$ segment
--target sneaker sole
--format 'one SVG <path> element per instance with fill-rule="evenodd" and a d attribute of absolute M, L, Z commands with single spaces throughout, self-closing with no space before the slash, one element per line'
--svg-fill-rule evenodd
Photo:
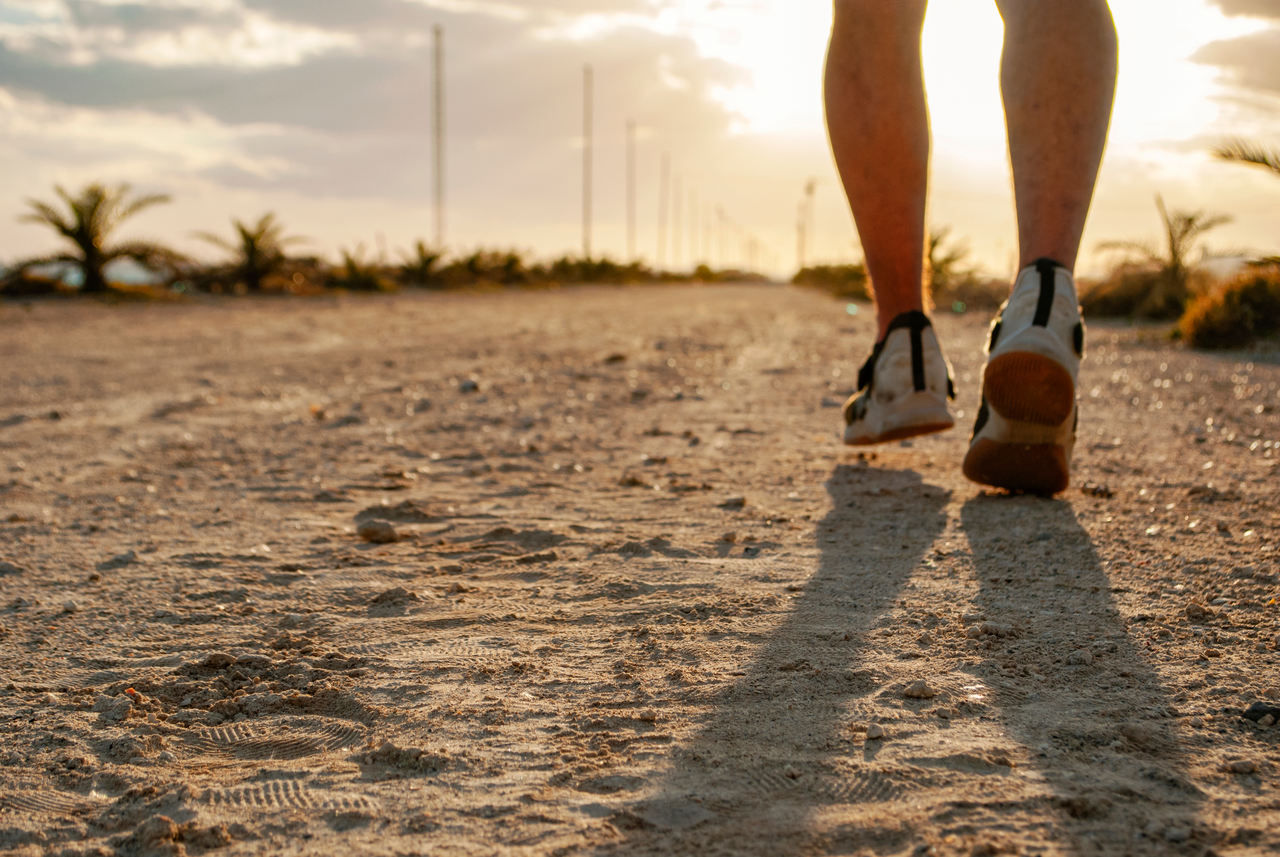
<path fill-rule="evenodd" d="M 982 437 L 972 444 L 964 460 L 963 473 L 971 481 L 1012 491 L 1019 491 L 1049 496 L 1065 490 L 1069 483 L 1069 468 L 1064 447 L 1053 443 L 1030 444 L 1020 443 L 1004 443 Z"/>
<path fill-rule="evenodd" d="M 854 446 L 874 445 L 947 430 L 954 426 L 955 419 L 943 398 L 931 392 L 916 392 L 893 403 L 893 409 L 882 417 L 879 433 L 873 434 L 865 433 L 865 425 L 847 425 L 844 435 L 844 444 Z"/>
<path fill-rule="evenodd" d="M 907 439 L 918 436 L 945 431 L 954 427 L 954 421 L 936 421 L 927 423 L 921 423 L 892 429 L 875 436 L 850 438 L 847 431 L 843 443 L 850 446 L 867 446 Z"/>
<path fill-rule="evenodd" d="M 1007 420 L 1046 426 L 1059 426 L 1070 418 L 1075 401 L 1075 383 L 1069 372 L 1056 360 L 1034 352 L 1016 351 L 992 357 L 984 372 L 983 394 L 991 408 Z"/>

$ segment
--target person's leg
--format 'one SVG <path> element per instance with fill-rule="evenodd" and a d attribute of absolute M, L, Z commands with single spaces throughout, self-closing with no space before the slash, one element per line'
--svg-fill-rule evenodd
<path fill-rule="evenodd" d="M 1022 269 L 1041 258 L 1052 259 L 1073 270 L 1108 130 L 1115 87 L 1117 63 L 1117 36 L 1106 0 L 996 0 L 1006 26 L 1001 77 L 1015 190 Z"/>
<path fill-rule="evenodd" d="M 878 330 L 874 352 L 859 373 L 857 390 L 844 406 L 845 444 L 874 444 L 944 430 L 955 424 L 946 400 L 954 394 L 949 371 L 928 318 L 923 314 L 922 281 L 925 212 L 930 141 L 919 44 L 927 0 L 835 0 L 834 25 L 826 69 L 825 96 L 832 148 L 861 240 L 877 308 Z"/>
<path fill-rule="evenodd" d="M 963 471 L 973 482 L 1051 495 L 1067 488 L 1077 420 L 1076 381 L 1083 352 L 1085 334 L 1072 275 L 1108 129 L 1116 72 L 1116 35 L 1106 0 L 996 0 L 1006 24 L 1002 77 L 1018 219 L 1021 265 L 1011 295 L 992 328 L 987 362 L 983 372 L 982 401 Z"/>
<path fill-rule="evenodd" d="M 892 319 L 904 312 L 922 309 L 922 279 L 925 208 L 929 152 L 929 127 L 920 57 L 920 37 L 927 0 L 835 0 L 834 21 L 825 74 L 825 103 L 831 145 L 859 233 L 876 302 L 879 323 L 877 339 L 883 338 Z"/>

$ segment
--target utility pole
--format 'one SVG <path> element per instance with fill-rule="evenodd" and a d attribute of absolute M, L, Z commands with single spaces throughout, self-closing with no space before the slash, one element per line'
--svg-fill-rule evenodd
<path fill-rule="evenodd" d="M 668 219 L 670 199 L 670 153 L 664 152 L 661 159 L 658 222 L 658 241 L 657 266 L 660 270 L 666 266 L 667 236 Z"/>
<path fill-rule="evenodd" d="M 585 260 L 590 260 L 592 253 L 592 212 L 593 150 L 594 146 L 593 131 L 593 69 L 589 64 L 584 67 L 584 119 L 583 188 L 583 252 Z"/>
<path fill-rule="evenodd" d="M 627 127 L 627 143 L 626 158 L 627 162 L 626 191 L 627 215 L 627 258 L 630 263 L 637 260 L 636 249 L 637 204 L 636 193 L 636 123 L 628 120 Z"/>
<path fill-rule="evenodd" d="M 695 188 L 690 190 L 689 217 L 689 244 L 692 267 L 696 267 L 700 261 L 698 234 L 699 219 L 699 209 L 698 194 Z"/>
<path fill-rule="evenodd" d="M 435 209 L 435 250 L 443 251 L 445 244 L 445 191 L 444 182 L 445 160 L 445 98 L 444 75 L 444 33 L 442 25 L 435 25 L 433 32 L 433 64 L 434 68 L 433 101 L 434 163 L 433 190 Z"/>
<path fill-rule="evenodd" d="M 682 244 L 683 227 L 682 218 L 682 182 L 680 176 L 675 176 L 672 194 L 672 213 L 673 269 L 679 270 L 682 266 L 683 249 Z"/>
<path fill-rule="evenodd" d="M 718 224 L 717 239 L 719 262 L 721 268 L 727 267 L 726 246 L 726 216 L 723 207 L 717 205 L 716 213 Z"/>
<path fill-rule="evenodd" d="M 804 190 L 804 199 L 801 205 L 800 214 L 800 247 L 799 254 L 800 268 L 804 268 L 808 255 L 809 244 L 813 237 L 814 229 L 814 202 L 817 180 L 811 177 L 806 183 Z"/>

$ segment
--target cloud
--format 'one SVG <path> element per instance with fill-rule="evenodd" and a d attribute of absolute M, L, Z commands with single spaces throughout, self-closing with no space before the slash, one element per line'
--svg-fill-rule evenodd
<path fill-rule="evenodd" d="M 1192 58 L 1197 62 L 1217 66 L 1223 69 L 1231 83 L 1241 88 L 1280 96 L 1280 28 L 1272 28 L 1242 37 L 1210 43 L 1195 53 Z"/>
<path fill-rule="evenodd" d="M 230 189 L 288 191 L 314 195 L 421 201 L 429 191 L 431 52 L 423 38 L 437 22 L 446 26 L 450 183 L 491 206 L 513 207 L 536 219 L 547 175 L 562 175 L 566 201 L 575 195 L 581 121 L 581 76 L 584 62 L 596 66 L 597 124 L 603 145 L 614 145 L 629 118 L 691 158 L 725 136 L 734 118 L 715 98 L 716 88 L 742 83 L 743 75 L 728 64 L 703 58 L 691 40 L 635 27 L 619 26 L 586 41 L 564 41 L 540 35 L 536 22 L 503 15 L 494 4 L 411 0 L 362 0 L 361 4 L 314 3 L 309 0 L 244 0 L 239 12 L 225 4 L 110 4 L 73 0 L 63 29 L 18 47 L 0 41 L 0 85 L 15 97 L 18 112 L 104 117 L 129 115 L 128 127 L 139 128 L 139 116 L 150 115 L 176 145 L 193 147 L 190 155 L 163 159 L 151 178 L 201 165 L 193 175 Z M 255 16 L 267 16 L 276 33 L 318 34 L 334 39 L 332 45 L 269 63 L 253 63 L 222 51 L 198 52 L 181 65 L 162 65 L 143 49 L 152 35 L 185 32 L 194 43 L 228 39 L 250 26 Z M 556 0 L 539 6 L 538 19 L 588 6 L 620 10 L 644 7 L 640 2 L 599 3 Z M 192 136 L 175 132 L 184 124 L 212 134 L 227 155 L 217 159 Z M 44 158 L 47 144 L 33 130 L 15 141 L 27 157 Z M 154 27 L 142 10 L 157 10 L 172 29 Z M 67 58 L 75 43 L 87 43 L 90 50 L 74 61 Z"/>
<path fill-rule="evenodd" d="M 1280 20 L 1280 8 L 1274 0 L 1212 0 L 1225 14 L 1233 16 L 1244 16 L 1260 18 L 1267 18 Z"/>

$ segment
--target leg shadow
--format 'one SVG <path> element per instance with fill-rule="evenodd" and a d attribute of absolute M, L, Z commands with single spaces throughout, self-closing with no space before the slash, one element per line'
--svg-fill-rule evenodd
<path fill-rule="evenodd" d="M 767 853 L 781 855 L 843 849 L 829 835 L 816 844 L 810 823 L 813 813 L 834 805 L 873 804 L 899 796 L 893 781 L 877 771 L 873 755 L 848 728 L 862 700 L 882 690 L 887 677 L 863 665 L 876 646 L 874 629 L 885 620 L 899 592 L 944 527 L 948 491 L 924 484 L 915 472 L 840 465 L 826 482 L 833 508 L 817 527 L 820 567 L 795 600 L 793 611 L 769 636 L 735 682 L 713 702 L 711 715 L 694 740 L 676 752 L 656 795 L 611 818 L 624 837 L 602 849 L 605 854 Z M 865 828 L 849 832 L 865 843 Z"/>
<path fill-rule="evenodd" d="M 1010 498 L 983 495 L 967 501 L 962 508 L 962 524 L 971 547 L 979 588 L 975 606 L 986 621 L 1010 629 L 1010 635 L 989 640 L 989 655 L 977 672 L 990 690 L 1006 731 L 1029 751 L 1036 769 L 1053 793 L 1052 839 L 1077 854 L 1158 854 L 1203 853 L 1205 844 L 1196 842 L 1195 820 L 1202 796 L 1187 778 L 1187 760 L 1172 720 L 1170 694 L 1131 639 L 1111 597 L 1109 581 L 1089 537 L 1067 503 L 1026 497 Z"/>

